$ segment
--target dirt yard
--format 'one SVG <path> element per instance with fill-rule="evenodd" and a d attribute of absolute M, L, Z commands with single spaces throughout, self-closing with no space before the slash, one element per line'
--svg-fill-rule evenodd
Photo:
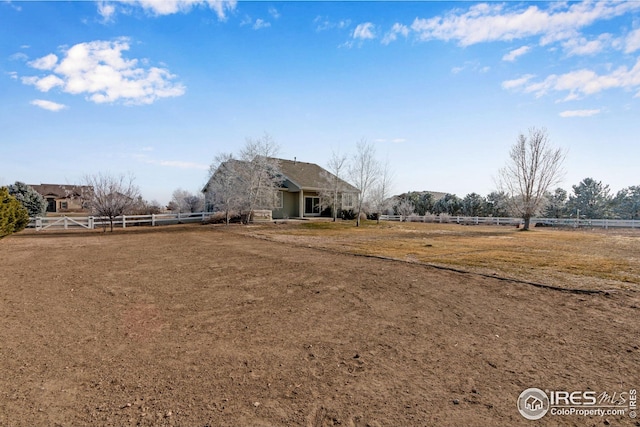
<path fill-rule="evenodd" d="M 382 259 L 310 247 L 298 238 L 295 245 L 237 233 L 240 226 L 193 226 L 117 230 L 111 233 L 23 233 L 0 240 L 0 425 L 17 426 L 139 425 L 208 426 L 421 426 L 640 425 L 628 416 L 546 416 L 535 423 L 521 417 L 515 402 L 524 389 L 624 392 L 640 388 L 640 295 L 636 289 L 619 288 L 606 293 L 584 294 L 547 289 L 478 274 L 450 271 L 415 263 Z"/>

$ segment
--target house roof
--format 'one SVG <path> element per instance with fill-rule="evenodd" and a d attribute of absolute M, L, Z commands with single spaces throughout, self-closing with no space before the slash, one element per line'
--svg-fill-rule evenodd
<path fill-rule="evenodd" d="M 279 162 L 280 168 L 283 175 L 296 186 L 302 189 L 312 189 L 314 190 L 327 188 L 330 184 L 330 179 L 335 176 L 318 165 L 313 163 L 303 162 L 295 160 L 275 159 Z M 343 188 L 348 191 L 358 192 L 355 187 L 343 180 L 340 180 Z"/>
<path fill-rule="evenodd" d="M 37 185 L 30 185 L 34 190 L 44 197 L 49 196 L 53 196 L 57 198 L 63 198 L 80 197 L 90 191 L 91 187 L 87 186 L 73 185 L 45 184 L 41 184 Z"/>
<path fill-rule="evenodd" d="M 294 190 L 318 190 L 327 189 L 331 184 L 331 180 L 334 175 L 317 164 L 292 160 L 273 158 L 273 160 L 277 161 L 284 179 L 283 187 L 287 188 L 286 180 L 294 185 Z M 358 189 L 344 180 L 340 179 L 341 191 L 360 193 Z M 227 162 L 234 162 L 243 163 L 240 160 L 228 160 Z M 208 188 L 208 184 L 201 190 L 206 193 Z"/>

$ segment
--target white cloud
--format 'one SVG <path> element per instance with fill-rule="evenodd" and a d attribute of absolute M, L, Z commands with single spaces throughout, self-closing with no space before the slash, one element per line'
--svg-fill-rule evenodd
<path fill-rule="evenodd" d="M 227 20 L 227 12 L 231 12 L 236 8 L 237 0 L 122 0 L 120 1 L 102 1 L 98 3 L 98 11 L 105 20 L 111 20 L 116 12 L 115 7 L 140 7 L 148 13 L 157 16 L 167 15 L 179 13 L 187 13 L 195 7 L 206 6 L 215 12 L 219 20 Z"/>
<path fill-rule="evenodd" d="M 64 109 L 68 108 L 66 105 L 57 103 L 50 101 L 38 99 L 31 101 L 31 104 L 50 111 L 57 112 Z"/>
<path fill-rule="evenodd" d="M 21 7 L 15 4 L 16 3 L 10 0 L 4 0 L 4 2 L 3 3 L 7 5 L 16 11 L 20 12 L 22 9 Z"/>
<path fill-rule="evenodd" d="M 518 57 L 523 55 L 529 52 L 531 48 L 528 46 L 522 46 L 522 47 L 512 50 L 508 53 L 503 56 L 502 59 L 503 61 L 507 61 L 511 62 L 515 61 Z"/>
<path fill-rule="evenodd" d="M 509 4 L 500 3 L 480 4 L 474 5 L 465 11 L 455 10 L 445 15 L 431 18 L 416 18 L 411 27 L 419 39 L 425 41 L 434 39 L 447 41 L 456 40 L 462 47 L 478 43 L 496 41 L 510 41 L 538 35 L 543 45 L 577 36 L 579 30 L 600 20 L 610 19 L 640 8 L 640 2 L 618 2 L 608 1 L 592 2 L 588 1 L 579 3 L 568 3 L 556 4 L 546 10 L 540 10 L 537 4 L 526 7 L 515 6 L 508 9 Z"/>
<path fill-rule="evenodd" d="M 526 76 L 520 79 L 503 82 L 502 86 L 506 89 L 520 89 L 526 93 L 533 93 L 538 97 L 553 92 L 568 92 L 568 95 L 562 100 L 569 101 L 578 99 L 610 89 L 621 89 L 636 90 L 640 89 L 640 60 L 639 58 L 631 70 L 624 65 L 606 74 L 599 74 L 592 70 L 582 69 L 559 75 L 553 74 L 538 82 L 530 82 L 532 76 Z M 635 96 L 640 98 L 640 90 Z"/>
<path fill-rule="evenodd" d="M 275 7 L 271 6 L 268 10 L 269 14 L 275 19 L 279 19 L 281 15 L 280 14 L 280 13 Z"/>
<path fill-rule="evenodd" d="M 568 56 L 581 55 L 593 55 L 602 52 L 604 48 L 612 43 L 612 36 L 609 34 L 603 34 L 594 40 L 588 40 L 583 37 L 579 37 L 573 38 L 562 43 L 562 45 Z"/>
<path fill-rule="evenodd" d="M 640 49 L 640 28 L 629 33 L 626 38 L 625 43 L 625 47 L 624 49 L 625 53 L 631 53 L 636 51 Z"/>
<path fill-rule="evenodd" d="M 56 64 L 59 58 L 54 54 L 50 54 L 35 60 L 28 63 L 28 65 L 34 68 L 41 70 L 51 70 Z"/>
<path fill-rule="evenodd" d="M 375 29 L 374 24 L 370 22 L 360 23 L 362 24 L 357 25 L 353 33 L 353 38 L 361 40 L 374 39 L 376 34 L 374 33 Z"/>
<path fill-rule="evenodd" d="M 23 83 L 35 86 L 44 93 L 55 87 L 61 87 L 62 91 L 73 94 L 85 94 L 88 99 L 96 103 L 105 103 L 122 102 L 126 104 L 149 104 L 161 98 L 180 96 L 184 94 L 185 88 L 182 84 L 173 82 L 176 76 L 170 73 L 167 69 L 155 67 L 144 68 L 138 65 L 139 61 L 145 64 L 145 60 L 127 59 L 123 57 L 123 52 L 128 51 L 130 47 L 127 38 L 112 42 L 106 41 L 95 41 L 77 44 L 65 51 L 63 58 L 54 62 L 52 55 L 47 55 L 28 64 L 37 69 L 46 69 L 50 65 L 53 73 L 42 77 L 34 76 L 22 78 Z"/>
<path fill-rule="evenodd" d="M 54 75 L 48 75 L 42 78 L 34 77 L 23 77 L 21 81 L 25 84 L 37 86 L 35 87 L 42 92 L 47 92 L 55 87 L 64 85 L 64 81 L 58 77 Z"/>
<path fill-rule="evenodd" d="M 23 62 L 28 60 L 28 55 L 22 52 L 17 52 L 17 53 L 10 55 L 9 58 L 12 61 L 21 61 Z"/>
<path fill-rule="evenodd" d="M 315 30 L 318 32 L 334 29 L 345 29 L 351 25 L 351 21 L 347 19 L 348 20 L 342 20 L 334 22 L 323 16 L 317 16 L 313 21 L 316 26 Z"/>
<path fill-rule="evenodd" d="M 255 30 L 259 30 L 265 28 L 271 27 L 271 23 L 260 18 L 259 18 L 254 21 L 252 17 L 248 15 L 245 15 L 243 19 L 240 22 L 240 26 L 250 26 Z"/>
<path fill-rule="evenodd" d="M 252 29 L 257 30 L 264 28 L 267 28 L 271 26 L 271 25 L 269 22 L 265 21 L 262 19 L 258 18 L 253 25 Z"/>
<path fill-rule="evenodd" d="M 535 76 L 531 74 L 527 74 L 519 78 L 511 80 L 504 81 L 501 86 L 505 89 L 515 89 L 522 86 L 526 85 L 526 83 L 530 81 Z"/>
<path fill-rule="evenodd" d="M 598 114 L 602 111 L 599 109 L 594 109 L 590 110 L 569 110 L 559 113 L 559 116 L 564 118 L 577 117 L 590 117 Z"/>
<path fill-rule="evenodd" d="M 492 69 L 488 66 L 484 66 L 476 61 L 465 61 L 464 65 L 460 66 L 456 66 L 451 69 L 451 73 L 455 74 L 459 74 L 463 71 L 470 71 L 478 73 L 486 73 Z"/>
<path fill-rule="evenodd" d="M 109 22 L 113 21 L 116 13 L 116 9 L 115 5 L 106 1 L 98 1 L 98 12 L 103 18 L 104 22 Z"/>
<path fill-rule="evenodd" d="M 395 23 L 390 31 L 386 33 L 382 40 L 382 44 L 388 45 L 390 43 L 397 40 L 398 35 L 402 35 L 405 38 L 407 38 L 410 32 L 410 28 L 405 25 L 399 23 Z"/>

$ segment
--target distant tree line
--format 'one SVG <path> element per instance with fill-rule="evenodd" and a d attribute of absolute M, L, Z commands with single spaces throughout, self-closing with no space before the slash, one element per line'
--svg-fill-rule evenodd
<path fill-rule="evenodd" d="M 538 215 L 549 218 L 574 218 L 579 217 L 585 219 L 640 219 L 640 185 L 627 187 L 613 195 L 608 186 L 592 178 L 585 178 L 578 185 L 573 185 L 571 193 L 561 188 L 557 188 L 552 192 L 546 192 L 543 199 L 543 203 Z M 394 196 L 391 201 L 391 207 L 387 213 L 409 216 L 413 214 L 421 216 L 431 214 L 437 215 L 444 214 L 455 216 L 506 217 L 519 215 L 512 209 L 507 193 L 495 191 L 486 196 L 482 196 L 476 193 L 471 193 L 461 198 L 453 194 L 447 194 L 436 200 L 432 193 L 424 191 L 413 191 Z"/>

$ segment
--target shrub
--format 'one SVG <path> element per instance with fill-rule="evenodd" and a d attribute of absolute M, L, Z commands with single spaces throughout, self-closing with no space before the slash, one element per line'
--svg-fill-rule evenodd
<path fill-rule="evenodd" d="M 208 218 L 205 222 L 207 224 L 222 224 L 226 223 L 226 216 L 225 212 L 216 212 Z M 229 223 L 239 223 L 243 220 L 240 214 L 235 212 L 231 212 L 229 218 Z"/>
<path fill-rule="evenodd" d="M 438 217 L 436 215 L 429 213 L 428 213 L 424 215 L 424 222 L 436 222 Z"/>
<path fill-rule="evenodd" d="M 22 230 L 29 224 L 29 216 L 28 212 L 17 199 L 10 195 L 6 187 L 0 187 L 0 238 Z"/>
<path fill-rule="evenodd" d="M 351 209 L 347 210 L 342 210 L 341 213 L 341 218 L 344 220 L 352 220 L 356 218 L 356 213 L 352 210 L 354 209 Z"/>
<path fill-rule="evenodd" d="M 442 213 L 440 214 L 439 215 L 439 219 L 440 223 L 449 223 L 451 220 L 451 215 L 450 215 L 446 213 Z"/>

